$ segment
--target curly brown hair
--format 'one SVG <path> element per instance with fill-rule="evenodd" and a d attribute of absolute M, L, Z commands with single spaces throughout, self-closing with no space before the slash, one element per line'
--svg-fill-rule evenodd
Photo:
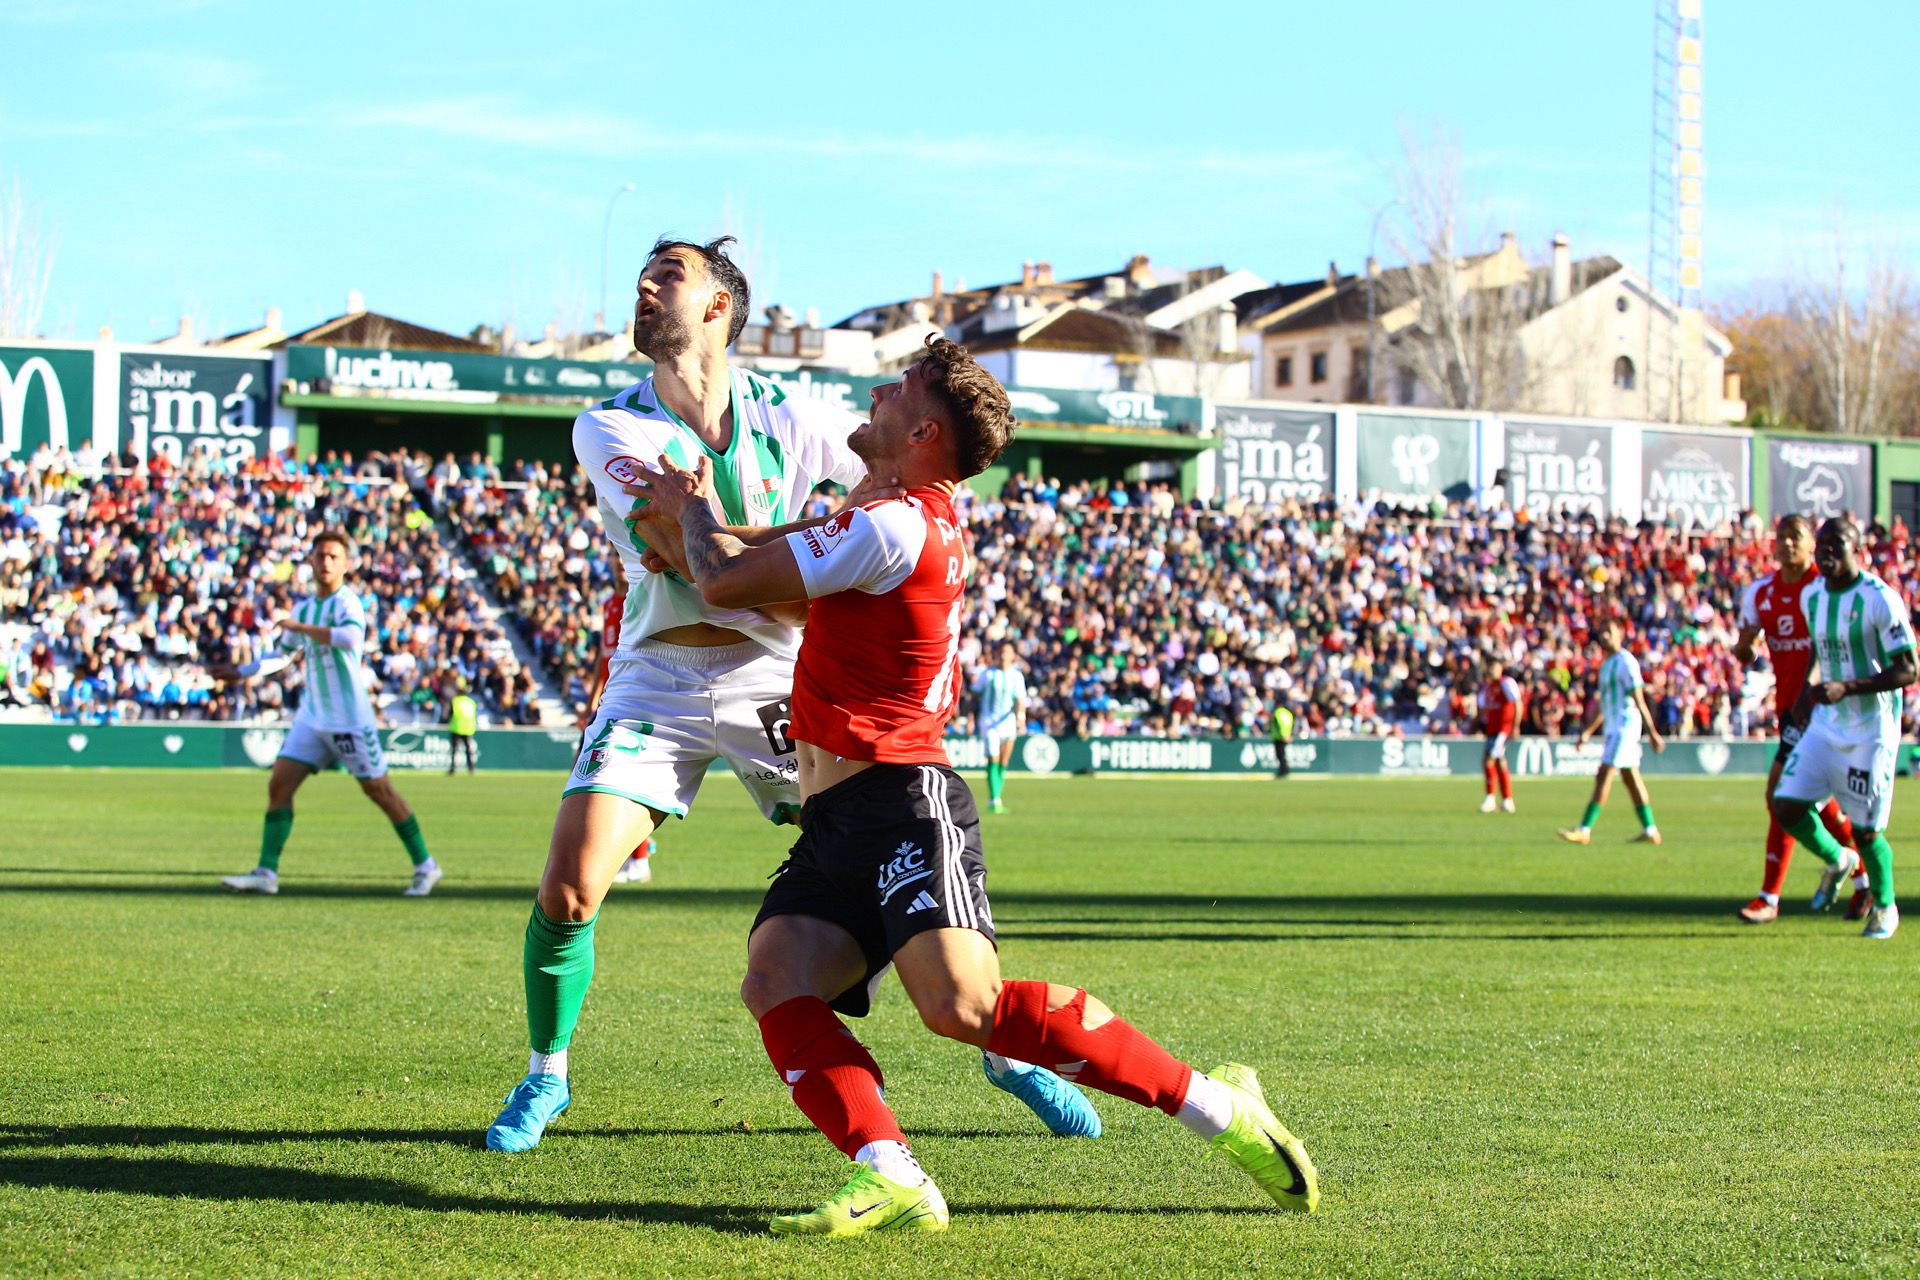
<path fill-rule="evenodd" d="M 955 434 L 955 459 L 962 479 L 976 475 L 996 461 L 1009 444 L 1017 424 L 1006 390 L 993 375 L 976 363 L 965 347 L 936 333 L 926 338 L 927 353 L 918 360 L 922 383 Z"/>

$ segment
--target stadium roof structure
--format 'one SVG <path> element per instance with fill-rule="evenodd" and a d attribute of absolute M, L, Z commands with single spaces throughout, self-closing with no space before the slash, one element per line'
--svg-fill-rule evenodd
<path fill-rule="evenodd" d="M 978 312 L 956 326 L 956 339 L 976 353 L 1015 348 L 1090 353 L 1131 353 L 1176 359 L 1188 354 L 1181 334 L 1154 326 L 1135 316 L 1063 304 L 1023 326 L 988 329 L 989 311 Z"/>

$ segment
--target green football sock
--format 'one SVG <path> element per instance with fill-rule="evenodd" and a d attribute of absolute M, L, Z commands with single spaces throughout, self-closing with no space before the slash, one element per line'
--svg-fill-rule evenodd
<path fill-rule="evenodd" d="M 1823 862 L 1830 866 L 1838 862 L 1842 856 L 1843 848 L 1826 829 L 1815 809 L 1808 807 L 1797 821 L 1786 828 L 1791 836 L 1813 851 Z"/>
<path fill-rule="evenodd" d="M 595 969 L 594 918 L 583 922 L 557 922 L 546 916 L 536 901 L 525 932 L 524 968 L 530 1047 L 536 1053 L 555 1053 L 568 1046 Z"/>
<path fill-rule="evenodd" d="M 405 848 L 413 865 L 417 867 L 429 860 L 431 856 L 420 830 L 417 814 L 409 814 L 407 818 L 393 825 L 397 835 Z"/>
<path fill-rule="evenodd" d="M 997 802 L 1001 799 L 1004 782 L 1004 767 L 996 761 L 990 761 L 987 766 L 987 777 L 990 802 Z"/>
<path fill-rule="evenodd" d="M 1635 808 L 1635 813 L 1645 830 L 1652 830 L 1656 827 L 1652 806 L 1648 804 L 1637 804 Z"/>
<path fill-rule="evenodd" d="M 1589 802 L 1580 823 L 1580 827 L 1584 829 L 1591 829 L 1597 820 L 1602 808 L 1601 804 L 1597 802 Z"/>
<path fill-rule="evenodd" d="M 277 872 L 281 853 L 289 837 L 294 822 L 294 810 L 290 808 L 266 810 L 264 819 L 261 846 L 258 865 Z"/>
<path fill-rule="evenodd" d="M 1875 906 L 1883 908 L 1893 904 L 1895 900 L 1892 860 L 1892 850 L 1883 833 L 1877 832 L 1860 850 L 1867 872 Z"/>

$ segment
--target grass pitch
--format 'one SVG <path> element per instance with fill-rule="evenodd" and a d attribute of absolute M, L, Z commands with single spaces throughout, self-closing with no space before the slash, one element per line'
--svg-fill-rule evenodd
<path fill-rule="evenodd" d="M 669 825 L 652 888 L 618 887 L 600 921 L 597 979 L 573 1051 L 576 1105 L 533 1154 L 493 1155 L 479 1137 L 525 1064 L 519 945 L 558 787 L 550 776 L 400 777 L 448 877 L 428 901 L 401 900 L 407 863 L 386 825 L 344 776 L 316 778 L 304 789 L 277 899 L 229 897 L 215 879 L 252 865 L 265 789 L 261 774 L 0 771 L 0 1069 L 0 1275 L 604 1275 L 1051 1276 L 1892 1275 L 1920 1273 L 1920 916 L 1890 945 L 1803 909 L 1816 864 L 1803 853 L 1790 883 L 1790 916 L 1759 929 L 1733 918 L 1757 882 L 1763 821 L 1756 780 L 1655 781 L 1665 847 L 1630 846 L 1631 808 L 1618 793 L 1586 850 L 1556 843 L 1551 828 L 1577 815 L 1585 783 L 1524 784 L 1518 817 L 1478 815 L 1476 782 L 1015 780 L 986 837 L 1006 972 L 1081 984 L 1202 1068 L 1232 1057 L 1259 1067 L 1275 1111 L 1302 1136 L 1323 1174 L 1321 1214 L 1282 1216 L 1168 1117 L 1097 1096 L 1108 1134 L 1095 1143 L 1048 1139 L 1015 1101 L 985 1086 L 974 1052 L 924 1034 L 896 986 L 859 1030 L 888 1073 L 888 1095 L 955 1213 L 950 1234 L 826 1243 L 767 1237 L 766 1217 L 811 1206 L 839 1184 L 841 1160 L 789 1104 L 735 995 L 746 927 L 784 843 L 717 774 L 689 823 Z M 1920 795 L 1903 784 L 1892 835 L 1910 887 L 1920 885 Z"/>

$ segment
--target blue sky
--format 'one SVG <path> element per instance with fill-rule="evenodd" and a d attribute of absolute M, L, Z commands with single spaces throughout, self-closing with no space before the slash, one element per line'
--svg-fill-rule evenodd
<path fill-rule="evenodd" d="M 1112 269 L 1137 252 L 1166 267 L 1224 264 L 1287 280 L 1361 263 L 1374 210 L 1387 200 L 1402 127 L 1451 129 L 1489 227 L 1511 227 L 1534 254 L 1563 229 L 1580 256 L 1605 251 L 1640 265 L 1646 246 L 1652 0 L 1571 3 L 1163 4 L 731 5 L 249 4 L 201 0 L 0 3 L 0 183 L 20 182 L 57 241 L 48 334 L 141 341 L 170 332 L 182 312 L 216 333 L 249 326 L 274 304 L 301 328 L 339 312 L 351 287 L 375 309 L 452 330 L 511 320 L 524 332 L 590 320 L 600 297 L 602 226 L 611 193 L 631 181 L 611 221 L 614 311 L 656 231 L 741 234 L 760 305 L 819 308 L 825 320 L 925 289 L 934 269 L 976 285 L 1017 276 L 1023 260 L 1049 260 L 1062 277 Z M 1910 90 L 1920 8 L 1899 0 L 1706 0 L 1707 280 L 1710 299 L 1753 288 L 1811 259 L 1834 224 L 1920 260 L 1920 98 Z"/>

